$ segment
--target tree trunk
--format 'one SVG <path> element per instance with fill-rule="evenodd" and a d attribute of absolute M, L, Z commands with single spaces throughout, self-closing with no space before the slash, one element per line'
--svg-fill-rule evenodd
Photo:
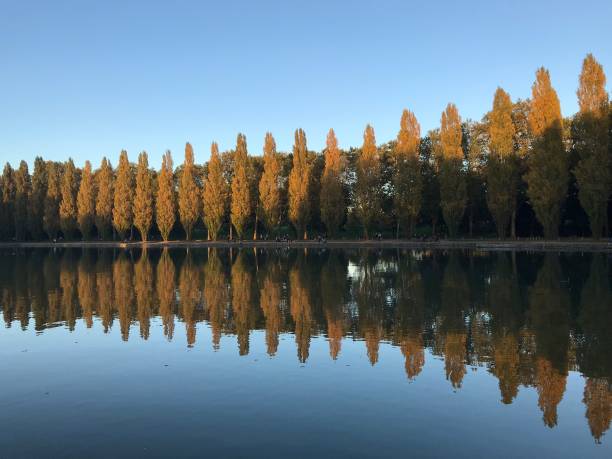
<path fill-rule="evenodd" d="M 229 239 L 232 240 L 233 240 L 233 226 L 230 222 L 229 235 Z"/>
<path fill-rule="evenodd" d="M 253 240 L 257 240 L 257 236 L 258 222 L 258 217 L 256 214 L 255 216 L 254 231 L 253 236 Z"/>
<path fill-rule="evenodd" d="M 510 227 L 511 233 L 511 237 L 512 239 L 516 239 L 516 215 L 517 213 L 516 206 L 514 206 L 512 211 L 511 220 L 511 229 Z"/>

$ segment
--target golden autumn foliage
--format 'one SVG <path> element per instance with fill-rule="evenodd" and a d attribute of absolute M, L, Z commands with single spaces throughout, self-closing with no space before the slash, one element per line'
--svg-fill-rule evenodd
<path fill-rule="evenodd" d="M 612 386 L 609 380 L 602 378 L 587 378 L 585 385 L 583 401 L 586 406 L 586 415 L 591 433 L 597 443 L 601 443 L 601 439 L 604 434 L 610 427 L 612 420 Z"/>
<path fill-rule="evenodd" d="M 243 239 L 247 224 L 251 216 L 251 192 L 248 174 L 248 156 L 246 138 L 243 134 L 238 134 L 235 154 L 234 159 L 234 174 L 231 186 L 231 208 L 230 210 L 231 222 L 237 233 L 239 239 Z"/>
<path fill-rule="evenodd" d="M 193 149 L 190 143 L 187 143 L 185 147 L 185 156 L 182 173 L 180 179 L 178 189 L 178 204 L 180 221 L 185 231 L 187 240 L 191 240 L 192 230 L 199 217 L 200 209 L 199 197 L 200 193 L 196 181 L 196 174 L 194 164 L 194 156 Z"/>
<path fill-rule="evenodd" d="M 307 238 L 307 225 L 310 215 L 310 187 L 312 167 L 308 159 L 307 144 L 305 132 L 301 129 L 295 130 L 295 139 L 293 147 L 293 161 L 288 183 L 289 205 L 289 219 L 295 228 L 298 237 Z"/>
<path fill-rule="evenodd" d="M 223 174 L 223 169 L 218 149 L 217 143 L 213 142 L 211 146 L 211 157 L 208 166 L 208 173 L 204 184 L 203 197 L 204 222 L 208 230 L 208 239 L 216 240 L 226 215 L 227 210 L 228 190 L 228 186 Z"/>
<path fill-rule="evenodd" d="M 282 171 L 282 165 L 278 154 L 276 150 L 276 144 L 273 135 L 268 132 L 265 137 L 263 152 L 263 158 L 264 166 L 263 173 L 259 182 L 259 201 L 264 224 L 268 231 L 273 231 L 279 226 L 280 220 L 281 194 L 281 188 L 280 175 Z"/>
<path fill-rule="evenodd" d="M 168 240 L 176 219 L 176 194 L 174 182 L 173 161 L 169 150 L 162 156 L 162 164 L 160 172 L 157 178 L 157 197 L 155 210 L 156 224 L 164 241 Z"/>
<path fill-rule="evenodd" d="M 172 339 L 174 331 L 174 318 L 176 299 L 176 295 L 175 278 L 176 272 L 174 263 L 167 248 L 164 249 L 156 268 L 156 283 L 155 287 L 159 304 L 159 314 L 162 319 L 164 334 L 170 341 Z"/>
<path fill-rule="evenodd" d="M 578 185 L 580 203 L 588 215 L 592 234 L 596 238 L 600 238 L 603 234 L 604 227 L 607 227 L 608 215 L 608 200 L 612 191 L 612 156 L 610 152 L 609 121 L 609 107 L 608 94 L 605 87 L 606 83 L 606 77 L 602 67 L 590 53 L 584 60 L 580 77 L 580 83 L 577 93 L 580 110 L 574 122 L 574 140 L 579 157 L 579 161 L 574 171 Z"/>
<path fill-rule="evenodd" d="M 116 180 L 114 184 L 114 195 L 112 215 L 113 215 L 113 226 L 121 238 L 125 238 L 127 233 L 131 229 L 133 222 L 133 174 L 131 166 L 128 159 L 127 153 L 124 149 L 121 153 L 118 167 Z"/>
<path fill-rule="evenodd" d="M 439 167 L 440 193 L 440 198 L 443 218 L 448 228 L 450 237 L 456 237 L 467 203 L 467 186 L 463 163 L 462 137 L 461 120 L 457 107 L 450 102 L 441 116 L 440 141 L 440 151 L 441 155 Z"/>
<path fill-rule="evenodd" d="M 229 284 L 223 263 L 216 249 L 212 249 L 209 254 L 204 270 L 204 281 L 203 296 L 209 319 L 212 332 L 213 349 L 219 349 L 220 341 L 227 308 L 230 303 L 230 295 Z"/>
<path fill-rule="evenodd" d="M 77 212 L 76 197 L 78 189 L 78 179 L 76 170 L 72 158 L 65 164 L 61 182 L 61 199 L 59 209 L 60 227 L 65 238 L 68 239 L 72 238 L 73 234 L 77 227 Z"/>
<path fill-rule="evenodd" d="M 343 159 L 334 130 L 330 129 L 327 135 L 325 155 L 325 166 L 321 182 L 320 200 L 321 212 L 321 219 L 330 235 L 335 237 L 345 217 L 345 204 L 342 177 L 344 167 L 344 163 Z"/>
<path fill-rule="evenodd" d="M 86 161 L 82 174 L 79 190 L 77 196 L 77 220 L 79 229 L 84 239 L 89 239 L 92 231 L 95 220 L 95 185 L 90 162 Z"/>
<path fill-rule="evenodd" d="M 396 235 L 399 239 L 399 232 L 401 227 L 405 228 L 409 237 L 413 235 L 415 225 L 421 209 L 423 186 L 419 155 L 420 135 L 420 126 L 414 114 L 408 110 L 404 110 L 400 122 L 400 128 L 394 153 L 394 161 L 395 171 L 393 179 L 394 193 L 394 211 L 397 221 Z"/>
<path fill-rule="evenodd" d="M 133 214 L 134 212 L 134 225 L 140 233 L 142 242 L 147 242 L 149 231 L 153 222 L 153 180 L 149 169 L 147 152 L 142 151 L 139 156 L 135 184 L 136 188 L 135 192 Z"/>
<path fill-rule="evenodd" d="M 99 169 L 96 173 L 96 187 L 97 191 L 95 213 L 95 221 L 98 232 L 101 237 L 107 239 L 110 235 L 112 227 L 112 223 L 113 213 L 112 213 L 114 198 L 114 178 L 112 166 L 106 158 L 103 158 Z"/>
<path fill-rule="evenodd" d="M 502 88 L 498 88 L 495 93 L 493 107 L 489 115 L 490 154 L 487 166 L 487 205 L 495 221 L 499 238 L 505 238 L 512 213 L 516 205 L 518 186 L 517 181 L 518 175 L 516 157 L 514 153 L 514 141 L 516 133 L 512 115 L 513 106 L 510 96 Z"/>
<path fill-rule="evenodd" d="M 374 130 L 371 125 L 367 125 L 364 132 L 363 139 L 363 143 L 359 157 L 357 161 L 357 172 L 356 170 L 357 181 L 355 191 L 355 211 L 363 227 L 366 239 L 368 238 L 373 225 L 380 213 L 380 208 L 381 198 L 380 193 L 381 165 L 379 159 Z"/>
<path fill-rule="evenodd" d="M 546 238 L 558 238 L 561 208 L 566 196 L 569 176 L 568 171 L 568 157 L 563 144 L 563 129 L 560 106 L 556 92 L 552 87 L 548 70 L 541 68 L 536 73 L 536 80 L 532 87 L 532 96 L 529 117 L 529 124 L 532 132 L 535 137 L 533 149 L 529 158 L 529 169 L 526 175 L 528 197 L 538 220 L 542 226 Z"/>

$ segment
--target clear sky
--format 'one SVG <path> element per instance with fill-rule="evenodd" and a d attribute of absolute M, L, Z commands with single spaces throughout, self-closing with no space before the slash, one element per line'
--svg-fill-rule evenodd
<path fill-rule="evenodd" d="M 541 64 L 548 68 L 566 116 L 577 110 L 575 92 L 583 57 L 591 51 L 612 79 L 612 0 L 533 1 L 312 1 L 55 1 L 0 0 L 0 159 L 16 166 L 21 158 L 31 163 L 37 154 L 56 161 L 73 157 L 79 166 L 88 158 L 97 166 L 105 154 L 116 166 L 119 150 L 126 148 L 132 161 L 142 149 L 149 153 L 151 165 L 159 166 L 162 153 L 171 148 L 176 164 L 181 163 L 185 141 L 193 143 L 197 163 L 208 159 L 211 140 L 218 140 L 221 150 L 233 148 L 238 131 L 246 134 L 250 153 L 260 155 L 266 130 L 274 134 L 279 150 L 290 151 L 296 127 L 305 129 L 310 149 L 322 149 L 328 128 L 335 128 L 341 148 L 360 145 L 364 126 L 373 123 L 379 144 L 395 137 L 403 107 L 415 111 L 424 132 L 438 125 L 441 112 L 449 101 L 456 103 L 463 118 L 479 119 L 490 108 L 494 91 L 499 84 L 515 98 L 528 98 L 535 71 Z"/>

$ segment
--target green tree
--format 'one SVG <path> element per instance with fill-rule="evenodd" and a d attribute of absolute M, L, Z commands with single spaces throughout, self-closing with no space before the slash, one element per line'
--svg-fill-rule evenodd
<path fill-rule="evenodd" d="M 71 239 L 77 228 L 77 212 L 76 197 L 78 189 L 78 180 L 77 171 L 71 158 L 65 165 L 61 182 L 61 200 L 59 208 L 60 227 L 66 239 Z"/>
<path fill-rule="evenodd" d="M 47 188 L 45 197 L 43 221 L 43 227 L 50 240 L 53 240 L 57 238 L 60 227 L 59 220 L 59 205 L 61 197 L 60 186 L 60 175 L 61 169 L 59 165 L 53 162 L 49 162 L 46 167 L 47 171 Z"/>
<path fill-rule="evenodd" d="M 363 226 L 365 236 L 368 240 L 370 229 L 380 214 L 381 204 L 381 197 L 380 193 L 381 183 L 381 166 L 378 151 L 376 144 L 374 129 L 368 124 L 365 129 L 363 137 L 364 141 L 357 162 L 357 168 L 356 172 L 357 180 L 355 187 L 355 210 L 358 217 Z"/>
<path fill-rule="evenodd" d="M 394 193 L 394 208 L 397 220 L 397 227 L 396 234 L 399 239 L 400 227 L 407 229 L 409 237 L 413 235 L 415 224 L 421 209 L 423 186 L 419 157 L 420 135 L 420 126 L 414 114 L 408 110 L 404 110 L 402 115 L 394 153 L 395 171 L 393 179 Z"/>
<path fill-rule="evenodd" d="M 77 197 L 77 219 L 79 228 L 84 239 L 90 239 L 95 217 L 95 199 L 94 178 L 92 172 L 90 161 L 86 161 L 82 174 L 81 181 Z"/>
<path fill-rule="evenodd" d="M 280 175 L 282 171 L 282 164 L 276 150 L 276 144 L 273 135 L 268 132 L 265 137 L 263 152 L 264 167 L 262 176 L 259 182 L 259 201 L 264 224 L 266 228 L 269 232 L 275 231 L 280 224 L 281 196 L 281 188 Z"/>
<path fill-rule="evenodd" d="M 134 199 L 134 206 L 133 210 L 134 216 L 134 225 L 140 233 L 142 242 L 146 242 L 148 238 L 148 234 L 153 221 L 153 181 L 151 173 L 148 166 L 148 154 L 144 151 L 139 154 L 136 178 L 136 187 Z"/>
<path fill-rule="evenodd" d="M 234 158 L 234 174 L 231 186 L 231 222 L 235 229 L 239 238 L 243 238 L 246 226 L 251 215 L 251 200 L 248 173 L 248 156 L 246 138 L 243 134 L 238 134 L 237 139 L 236 151 Z"/>
<path fill-rule="evenodd" d="M 487 166 L 487 203 L 490 211 L 495 221 L 499 237 L 502 238 L 506 237 L 512 213 L 516 206 L 517 194 L 517 163 L 514 151 L 514 141 L 516 133 L 512 117 L 513 104 L 509 95 L 502 88 L 498 88 L 495 93 L 492 111 L 489 116 L 490 153 Z"/>
<path fill-rule="evenodd" d="M 131 166 L 129 162 L 127 153 L 124 149 L 120 155 L 119 164 L 117 170 L 116 180 L 114 186 L 113 221 L 113 225 L 122 240 L 126 237 L 127 232 L 131 230 L 133 223 L 133 174 Z"/>
<path fill-rule="evenodd" d="M 334 130 L 330 129 L 327 135 L 325 155 L 325 166 L 321 182 L 320 196 L 321 214 L 321 219 L 330 235 L 336 236 L 345 216 L 345 204 L 342 177 L 344 166 L 344 162 Z"/>
<path fill-rule="evenodd" d="M 188 142 L 185 147 L 185 158 L 179 184 L 178 193 L 178 201 L 180 221 L 186 233 L 187 240 L 191 239 L 192 232 L 193 228 L 197 221 L 199 216 L 199 193 L 198 186 L 196 182 L 196 174 L 194 164 L 194 155 L 192 146 Z"/>
<path fill-rule="evenodd" d="M 546 238 L 558 238 L 561 208 L 566 196 L 569 176 L 568 171 L 568 156 L 564 148 L 563 139 L 563 129 L 560 105 L 556 92 L 551 85 L 549 71 L 541 67 L 536 73 L 536 80 L 532 87 L 531 109 L 529 113 L 529 123 L 535 138 L 528 165 L 529 169 L 526 176 L 528 187 L 527 193 L 536 216 L 542 226 Z"/>
<path fill-rule="evenodd" d="M 295 131 L 295 139 L 293 147 L 293 151 L 292 168 L 290 173 L 288 182 L 289 212 L 289 219 L 295 228 L 298 238 L 302 235 L 305 240 L 308 237 L 307 228 L 310 216 L 310 201 L 309 201 L 312 166 L 308 160 L 307 143 L 305 132 L 300 128 Z"/>
<path fill-rule="evenodd" d="M 35 240 L 41 239 L 43 233 L 43 226 L 44 204 L 47 187 L 47 178 L 46 165 L 42 157 L 36 157 L 34 164 L 34 171 L 32 175 L 32 189 L 28 209 L 28 227 L 31 237 Z"/>
<path fill-rule="evenodd" d="M 457 236 L 459 226 L 463 217 L 467 201 L 467 187 L 463 164 L 462 134 L 461 119 L 455 104 L 449 103 L 441 116 L 440 143 L 441 152 L 439 177 L 440 183 L 440 197 L 443 217 L 448 229 L 451 238 Z"/>
<path fill-rule="evenodd" d="M 211 157 L 208 164 L 208 173 L 205 181 L 203 193 L 204 222 L 208 230 L 208 239 L 216 240 L 226 215 L 228 194 L 228 186 L 223 174 L 223 169 L 218 149 L 217 143 L 213 142 L 211 146 Z"/>
<path fill-rule="evenodd" d="M 31 194 L 31 178 L 28 170 L 28 166 L 26 162 L 22 160 L 19 167 L 14 173 L 15 191 L 14 226 L 15 224 L 15 236 L 17 240 L 24 240 L 28 226 L 28 206 Z"/>
<path fill-rule="evenodd" d="M 579 107 L 579 111 L 574 122 L 576 134 L 575 144 L 580 159 L 574 172 L 578 183 L 580 203 L 588 215 L 593 237 L 601 238 L 607 217 L 608 200 L 611 190 L 611 160 L 609 150 L 608 121 L 608 94 L 605 87 L 606 83 L 606 77 L 602 65 L 589 53 L 584 60 L 580 77 L 580 84 L 577 92 Z"/>
<path fill-rule="evenodd" d="M 5 239 L 11 239 L 15 234 L 15 219 L 14 215 L 15 205 L 15 186 L 14 171 L 10 164 L 7 162 L 4 167 L 0 185 L 1 202 L 0 203 L 0 223 L 2 224 L 0 230 L 1 237 Z"/>
<path fill-rule="evenodd" d="M 96 185 L 97 191 L 95 213 L 95 222 L 100 238 L 109 239 L 111 235 L 113 214 L 114 188 L 114 178 L 112 164 L 105 158 L 103 157 L 100 168 L 96 173 Z"/>
<path fill-rule="evenodd" d="M 169 149 L 162 157 L 162 164 L 160 172 L 157 178 L 156 221 L 163 240 L 167 241 L 174 225 L 176 218 L 176 197 L 174 181 L 173 166 L 173 162 Z"/>

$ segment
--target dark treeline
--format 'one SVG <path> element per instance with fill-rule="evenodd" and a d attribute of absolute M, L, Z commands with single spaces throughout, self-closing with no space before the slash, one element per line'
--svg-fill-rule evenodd
<path fill-rule="evenodd" d="M 220 152 L 216 143 L 212 143 L 210 159 L 205 165 L 195 164 L 192 146 L 187 142 L 183 164 L 175 169 L 170 151 L 164 154 L 160 171 L 150 169 L 146 151 L 139 154 L 137 164 L 130 163 L 126 151 L 122 151 L 116 169 L 105 157 L 96 171 L 88 161 L 82 169 L 76 168 L 72 160 L 62 163 L 36 158 L 31 175 L 25 160 L 15 170 L 7 162 L 0 180 L 0 240 L 112 239 L 185 238 L 253 238 L 286 235 L 305 239 L 313 234 L 352 238 L 380 233 L 386 237 L 460 236 L 543 237 L 574 236 L 608 237 L 610 233 L 610 198 L 612 191 L 612 114 L 603 67 L 589 54 L 584 61 L 577 92 L 579 111 L 572 118 L 562 118 L 560 104 L 546 68 L 537 69 L 531 99 L 514 101 L 501 87 L 496 90 L 491 110 L 479 121 L 463 121 L 455 104 L 448 104 L 441 117 L 440 126 L 423 137 L 415 114 L 404 109 L 397 139 L 377 146 L 373 126 L 366 126 L 362 147 L 340 150 L 334 130 L 330 129 L 325 149 L 320 153 L 308 150 L 305 131 L 297 129 L 292 153 L 277 152 L 273 134 L 266 134 L 262 156 L 249 156 L 245 136 L 239 133 L 234 150 Z"/>
<path fill-rule="evenodd" d="M 0 254 L 0 310 L 6 326 L 32 327 L 39 332 L 62 325 L 71 330 L 81 326 L 113 330 L 123 339 L 149 339 L 151 334 L 162 333 L 168 340 L 185 339 L 187 346 L 232 345 L 240 355 L 249 355 L 253 330 L 265 330 L 265 348 L 272 357 L 282 347 L 294 345 L 299 362 L 308 362 L 312 339 L 327 339 L 331 359 L 341 358 L 343 342 L 361 340 L 371 365 L 378 364 L 381 344 L 394 346 L 404 355 L 406 378 L 417 379 L 431 355 L 445 362 L 441 374 L 454 389 L 461 389 L 469 369 L 483 368 L 498 380 L 500 402 L 512 404 L 521 389 L 535 388 L 544 423 L 553 428 L 558 422 L 557 407 L 564 395 L 569 371 L 579 371 L 585 376 L 584 401 L 590 430 L 597 441 L 609 429 L 612 416 L 612 294 L 611 259 L 603 254 L 581 255 L 423 251 L 323 250 L 163 250 L 21 249 Z"/>

